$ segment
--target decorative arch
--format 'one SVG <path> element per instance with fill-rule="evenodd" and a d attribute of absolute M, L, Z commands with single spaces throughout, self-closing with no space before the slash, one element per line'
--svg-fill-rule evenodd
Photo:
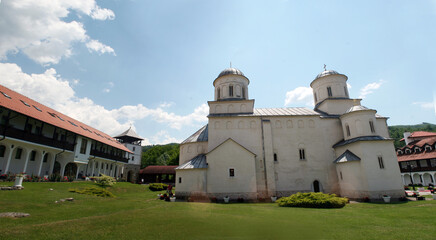
<path fill-rule="evenodd" d="M 313 192 L 322 192 L 321 184 L 320 181 L 316 180 L 315 179 L 312 183 L 312 188 Z"/>
<path fill-rule="evenodd" d="M 66 164 L 64 172 L 64 176 L 67 176 L 69 178 L 75 178 L 76 175 L 78 170 L 77 164 L 71 162 Z"/>

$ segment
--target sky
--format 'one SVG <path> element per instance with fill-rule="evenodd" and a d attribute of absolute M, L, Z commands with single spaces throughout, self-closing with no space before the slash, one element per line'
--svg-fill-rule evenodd
<path fill-rule="evenodd" d="M 388 125 L 407 125 L 425 122 L 436 123 L 436 0 L 408 1 L 302 1 L 280 0 L 263 1 L 217 0 L 106 0 L 102 1 L 88 0 L 0 0 L 0 84 L 18 92 L 113 136 L 133 127 L 144 140 L 143 144 L 163 144 L 182 141 L 207 123 L 208 108 L 207 101 L 213 100 L 214 94 L 213 82 L 220 72 L 231 65 L 241 70 L 250 80 L 249 97 L 255 100 L 255 108 L 314 107 L 310 83 L 326 64 L 327 68 L 347 75 L 350 97 L 363 99 L 361 105 L 378 110 L 378 114 L 389 117 Z"/>

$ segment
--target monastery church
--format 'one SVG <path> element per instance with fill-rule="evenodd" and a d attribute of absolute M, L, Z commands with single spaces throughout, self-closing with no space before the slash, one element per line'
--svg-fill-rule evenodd
<path fill-rule="evenodd" d="M 180 144 L 180 165 L 176 169 L 176 197 L 201 196 L 211 198 L 221 198 L 227 196 L 231 199 L 243 198 L 248 201 L 273 196 L 288 196 L 297 192 L 319 192 L 334 193 L 353 199 L 369 198 L 379 199 L 386 194 L 396 199 L 404 195 L 403 186 L 393 142 L 389 136 L 386 117 L 381 116 L 374 110 L 360 105 L 361 99 L 350 99 L 347 87 L 347 76 L 332 70 L 326 70 L 316 76 L 310 85 L 312 89 L 315 106 L 313 110 L 304 107 L 290 108 L 254 108 L 254 99 L 249 98 L 249 79 L 237 68 L 229 68 L 222 71 L 213 82 L 215 98 L 208 102 L 209 108 L 208 123 Z"/>

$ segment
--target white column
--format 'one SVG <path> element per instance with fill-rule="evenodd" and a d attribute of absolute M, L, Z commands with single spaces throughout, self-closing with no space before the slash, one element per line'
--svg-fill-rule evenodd
<path fill-rule="evenodd" d="M 92 165 L 91 176 L 93 176 L 95 171 L 95 165 L 96 161 L 94 160 L 93 159 Z"/>
<path fill-rule="evenodd" d="M 25 158 L 25 163 L 23 169 L 23 171 L 21 172 L 26 173 L 28 163 L 32 150 L 30 150 L 26 149 L 27 153 L 26 160 Z"/>
<path fill-rule="evenodd" d="M 43 154 L 41 154 L 41 157 L 39 166 L 37 174 L 39 176 L 41 176 L 41 173 L 43 162 L 44 157 L 47 153 Z"/>
<path fill-rule="evenodd" d="M 77 165 L 77 169 L 75 179 L 78 179 L 78 173 L 79 175 L 81 165 L 77 164 L 75 165 Z"/>
<path fill-rule="evenodd" d="M 49 175 L 53 174 L 54 166 L 56 161 L 55 157 L 56 159 L 56 155 L 53 155 L 50 163 Z"/>
<path fill-rule="evenodd" d="M 68 163 L 63 164 L 60 162 L 59 162 L 61 166 L 60 170 L 60 174 L 63 179 L 64 175 L 65 168 L 67 164 Z"/>
<path fill-rule="evenodd" d="M 14 148 L 11 147 L 8 155 L 9 155 L 7 159 L 6 165 L 4 173 L 8 173 L 10 165 L 10 163 L 12 156 Z"/>

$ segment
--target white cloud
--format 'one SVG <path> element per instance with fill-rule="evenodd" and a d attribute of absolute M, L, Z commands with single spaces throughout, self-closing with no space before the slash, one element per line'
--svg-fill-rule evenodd
<path fill-rule="evenodd" d="M 95 6 L 95 7 L 91 13 L 90 15 L 93 19 L 102 20 L 108 20 L 106 19 L 113 20 L 115 17 L 115 15 L 113 11 L 109 9 L 103 9 L 98 6 Z"/>
<path fill-rule="evenodd" d="M 293 90 L 287 92 L 286 95 L 285 102 L 285 106 L 301 104 L 303 104 L 307 106 L 313 106 L 313 92 L 311 88 L 309 87 L 298 87 Z"/>
<path fill-rule="evenodd" d="M 91 40 L 85 44 L 90 52 L 94 51 L 99 53 L 102 54 L 106 53 L 110 53 L 114 55 L 116 55 L 113 48 L 111 48 L 111 47 L 101 43 L 97 40 Z"/>
<path fill-rule="evenodd" d="M 147 139 L 150 143 L 150 141 L 154 143 L 164 144 L 175 143 L 179 143 L 183 141 L 184 140 L 177 139 L 173 137 L 171 137 L 167 131 L 163 130 L 161 131 L 160 131 L 155 135 L 151 137 L 149 141 L 148 139 Z"/>
<path fill-rule="evenodd" d="M 433 109 L 434 107 L 434 102 L 415 102 L 411 103 L 414 105 L 418 105 L 420 107 L 424 109 Z"/>
<path fill-rule="evenodd" d="M 168 108 L 174 105 L 174 102 L 164 102 L 160 104 L 159 107 L 162 108 Z"/>
<path fill-rule="evenodd" d="M 18 65 L 11 63 L 0 63 L 0 83 L 7 87 L 59 111 L 69 116 L 85 123 L 110 135 L 117 134 L 124 131 L 133 123 L 138 120 L 148 118 L 156 122 L 165 124 L 171 128 L 176 129 L 180 129 L 184 126 L 193 126 L 207 122 L 208 107 L 207 104 L 203 104 L 195 109 L 193 113 L 186 115 L 178 115 L 174 113 L 168 112 L 159 107 L 155 109 L 147 108 L 141 104 L 123 106 L 117 109 L 108 109 L 95 103 L 90 98 L 80 98 L 75 95 L 75 92 L 70 83 L 56 74 L 56 70 L 51 68 L 40 74 L 25 74 Z M 178 140 L 171 137 L 167 134 L 160 133 L 155 139 L 169 142 Z"/>
<path fill-rule="evenodd" d="M 88 50 L 100 53 L 109 53 L 114 54 L 114 50 L 110 47 L 90 38 L 86 33 L 86 31 L 82 23 L 77 21 L 66 22 L 64 19 L 69 15 L 71 11 L 89 16 L 94 19 L 102 20 L 114 18 L 114 13 L 108 9 L 103 9 L 98 6 L 94 0 L 76 0 L 72 1 L 54 0 L 27 0 L 11 1 L 2 1 L 0 4 L 0 59 L 6 59 L 8 54 L 14 54 L 21 51 L 34 61 L 43 65 L 56 64 L 64 57 L 68 57 L 72 55 L 72 44 L 79 42 L 87 43 Z"/>
<path fill-rule="evenodd" d="M 370 83 L 365 86 L 360 90 L 360 94 L 359 98 L 363 99 L 369 94 L 373 93 L 375 89 L 376 90 L 379 89 L 381 86 L 385 81 L 381 79 L 377 82 Z"/>
<path fill-rule="evenodd" d="M 112 82 L 108 82 L 107 85 L 107 87 L 103 89 L 103 92 L 108 93 L 109 93 L 114 86 L 114 83 Z"/>

